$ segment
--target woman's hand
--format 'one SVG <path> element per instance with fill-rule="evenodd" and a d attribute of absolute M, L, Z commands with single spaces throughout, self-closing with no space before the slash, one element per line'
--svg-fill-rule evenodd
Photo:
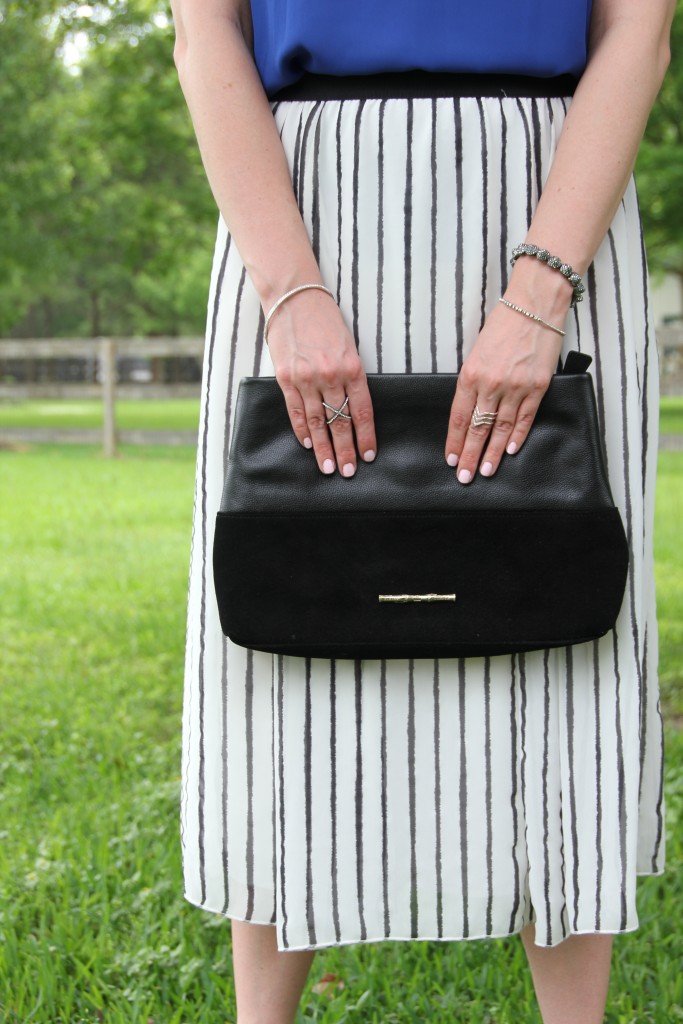
<path fill-rule="evenodd" d="M 542 398 L 556 369 L 563 339 L 543 326 L 499 304 L 492 311 L 461 369 L 451 411 L 445 452 L 448 465 L 457 466 L 457 479 L 464 484 L 470 483 L 477 469 L 485 478 L 495 473 L 505 452 L 511 455 L 518 451 L 529 433 Z M 497 413 L 493 426 L 487 424 L 473 425 L 472 418 L 476 405 L 480 413 Z"/>
<path fill-rule="evenodd" d="M 344 477 L 354 476 L 357 464 L 356 446 L 364 461 L 370 462 L 375 458 L 377 446 L 372 405 L 366 377 L 353 337 L 344 323 L 340 310 L 329 297 L 317 290 L 310 290 L 291 297 L 274 315 L 268 334 L 268 344 L 277 379 L 283 392 L 294 432 L 301 444 L 313 449 L 321 472 L 331 474 L 337 466 Z"/>

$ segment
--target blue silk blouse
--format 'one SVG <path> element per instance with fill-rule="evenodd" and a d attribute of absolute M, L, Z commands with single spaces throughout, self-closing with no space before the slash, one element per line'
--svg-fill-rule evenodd
<path fill-rule="evenodd" d="M 297 80 L 305 72 L 343 76 L 416 69 L 451 72 L 518 74 L 541 77 L 570 74 L 578 78 L 586 65 L 588 29 L 592 0 L 394 0 L 251 0 L 257 66 L 268 95 Z"/>

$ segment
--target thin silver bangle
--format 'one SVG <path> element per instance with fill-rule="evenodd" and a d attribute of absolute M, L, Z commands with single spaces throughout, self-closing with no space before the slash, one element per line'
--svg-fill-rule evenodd
<path fill-rule="evenodd" d="M 514 310 L 539 323 L 563 337 L 566 336 L 566 332 L 563 330 L 551 324 L 539 316 L 511 302 L 503 297 L 500 297 L 499 301 L 509 308 Z"/>
<path fill-rule="evenodd" d="M 268 330 L 271 322 L 274 315 L 283 303 L 293 296 L 308 289 L 316 289 L 321 290 L 326 293 L 336 302 L 335 294 L 324 285 L 317 283 L 311 283 L 298 286 L 288 291 L 277 300 L 266 315 L 264 327 L 264 339 L 267 343 Z"/>

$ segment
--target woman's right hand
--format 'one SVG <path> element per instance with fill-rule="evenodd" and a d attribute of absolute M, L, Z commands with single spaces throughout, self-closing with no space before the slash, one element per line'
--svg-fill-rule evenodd
<path fill-rule="evenodd" d="M 340 310 L 328 295 L 318 289 L 311 289 L 291 297 L 277 310 L 269 327 L 268 344 L 277 380 L 282 390 L 295 435 L 304 447 L 313 448 L 320 471 L 330 475 L 337 467 L 343 476 L 352 477 L 356 471 L 358 451 L 365 462 L 374 461 L 377 447 L 372 404 L 365 373 L 352 335 L 345 324 Z M 348 396 L 348 403 L 339 416 L 324 407 L 323 401 L 336 410 L 341 409 Z"/>

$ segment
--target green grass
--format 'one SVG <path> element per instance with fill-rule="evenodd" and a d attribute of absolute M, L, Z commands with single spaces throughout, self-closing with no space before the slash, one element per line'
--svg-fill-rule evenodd
<path fill-rule="evenodd" d="M 0 428 L 19 428 L 40 427 L 45 428 L 96 429 L 102 426 L 103 416 L 103 403 L 96 400 L 60 399 L 55 400 L 0 401 Z M 117 426 L 122 429 L 156 429 L 197 430 L 199 418 L 199 399 L 170 399 L 164 400 L 142 399 L 138 400 L 118 400 L 116 407 Z"/>
<path fill-rule="evenodd" d="M 102 403 L 96 400 L 60 400 L 0 401 L 0 428 L 20 427 L 69 428 L 96 429 L 102 425 Z M 143 399 L 139 400 L 119 400 L 116 407 L 117 423 L 121 429 L 160 429 L 193 430 L 197 429 L 199 415 L 199 399 L 173 399 L 163 400 Z M 661 400 L 660 415 L 660 430 L 664 433 L 683 434 L 683 397 L 664 396 Z"/>
<path fill-rule="evenodd" d="M 663 433 L 674 434 L 679 434 L 683 433 L 683 397 L 677 396 L 662 396 L 660 400 L 660 430 Z"/>
<path fill-rule="evenodd" d="M 92 449 L 54 446 L 0 454 L 0 592 L 2 596 L 0 729 L 0 1020 L 5 1024 L 219 1024 L 235 1020 L 229 922 L 191 906 L 183 899 L 178 821 L 183 640 L 194 465 L 193 449 L 126 449 L 120 459 L 106 462 Z M 325 1024 L 456 1024 L 541 1024 L 521 947 L 517 939 L 466 943 L 389 943 L 333 948 L 316 955 L 298 1021 Z M 683 1020 L 683 976 L 680 971 L 681 838 L 683 734 L 673 728 L 682 711 L 683 675 L 681 513 L 683 498 L 683 453 L 661 454 L 657 543 L 664 701 L 667 727 L 668 872 L 638 883 L 639 931 L 616 939 L 607 1024 L 666 1024 Z M 322 994 L 311 988 L 327 972 L 340 978 L 345 988 Z"/>

